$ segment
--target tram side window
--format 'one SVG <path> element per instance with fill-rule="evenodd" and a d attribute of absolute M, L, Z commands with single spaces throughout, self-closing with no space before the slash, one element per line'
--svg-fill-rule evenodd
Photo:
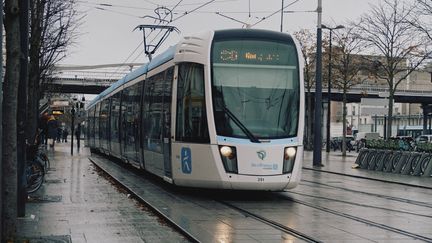
<path fill-rule="evenodd" d="M 119 141 L 119 126 L 120 106 L 120 92 L 118 92 L 112 96 L 111 107 L 111 122 L 110 120 L 111 127 L 110 132 L 111 130 L 111 142 L 115 142 L 118 143 Z"/>
<path fill-rule="evenodd" d="M 99 147 L 100 146 L 99 135 L 100 125 L 99 127 L 100 115 L 100 107 L 101 107 L 100 103 L 97 103 L 95 107 L 95 116 L 94 127 L 94 131 L 95 147 Z"/>
<path fill-rule="evenodd" d="M 176 140 L 180 141 L 202 143 L 209 143 L 210 141 L 208 131 L 208 127 L 206 114 L 204 80 L 204 65 L 193 63 L 183 63 L 179 65 L 178 76 L 177 101 L 176 134 Z"/>
<path fill-rule="evenodd" d="M 101 107 L 99 121 L 99 128 L 101 147 L 106 148 L 107 148 L 107 143 L 109 139 L 108 123 L 109 113 L 110 99 L 106 99 L 101 102 Z"/>
<path fill-rule="evenodd" d="M 162 72 L 146 80 L 144 101 L 143 124 L 144 129 L 143 133 L 144 149 L 158 152 L 162 152 L 162 120 L 163 98 L 164 86 L 163 88 L 165 72 Z"/>

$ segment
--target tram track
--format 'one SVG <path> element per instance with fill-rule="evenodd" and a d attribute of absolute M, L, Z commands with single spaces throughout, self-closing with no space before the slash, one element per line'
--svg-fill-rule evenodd
<path fill-rule="evenodd" d="M 187 238 L 193 242 L 201 242 L 201 240 L 188 231 L 190 230 L 185 229 L 168 216 L 155 205 L 147 200 L 134 190 L 134 186 L 127 185 L 124 180 L 125 176 L 116 176 L 103 166 L 102 166 L 91 159 L 90 160 L 96 167 L 103 171 L 106 175 L 116 182 L 129 193 L 133 195 L 136 199 L 144 204 L 164 220 L 171 225 Z M 204 191 L 203 196 L 212 201 L 223 205 L 230 209 L 235 211 L 246 218 L 250 218 L 275 229 L 292 236 L 298 239 L 306 242 L 317 243 L 322 241 L 316 239 L 306 234 L 276 222 L 253 213 L 249 212 L 234 205 L 225 201 L 215 198 L 211 195 Z M 130 172 L 139 176 L 142 176 L 142 173 L 134 168 L 124 168 L 129 166 L 123 165 L 113 162 L 119 166 L 122 167 Z M 170 194 L 173 193 L 167 186 L 162 186 L 157 183 L 151 181 L 149 182 Z M 186 194 L 188 192 L 183 192 Z"/>
<path fill-rule="evenodd" d="M 135 192 L 135 190 L 123 181 L 124 177 L 115 175 L 108 170 L 103 166 L 102 166 L 93 159 L 89 158 L 92 163 L 109 177 L 119 184 L 122 188 L 129 192 L 132 195 L 139 201 L 145 205 L 149 208 L 166 222 L 175 228 L 179 232 L 192 242 L 202 242 L 199 240 L 187 230 L 173 220 L 156 206 L 152 203 L 148 201 L 143 197 L 139 196 L 139 194 Z M 129 169 L 132 173 L 137 173 L 136 171 L 132 171 Z"/>
<path fill-rule="evenodd" d="M 376 222 L 371 220 L 321 206 L 299 199 L 290 197 L 288 193 L 266 193 L 258 195 L 248 193 L 243 195 L 239 195 L 225 192 L 217 196 L 214 195 L 215 192 L 201 191 L 197 197 L 193 192 L 186 190 L 160 185 L 154 181 L 149 181 L 161 190 L 166 191 L 167 197 L 180 198 L 177 200 L 189 200 L 196 197 L 200 203 L 194 205 L 203 208 L 209 208 L 207 203 L 212 201 L 224 207 L 237 212 L 240 217 L 239 220 L 254 220 L 268 226 L 294 238 L 307 242 L 323 242 L 315 235 L 309 235 L 287 226 L 272 219 L 260 214 L 253 210 L 245 209 L 241 206 L 241 202 L 245 200 L 244 196 L 246 194 L 247 204 L 257 204 L 259 209 L 271 204 L 276 199 L 284 201 L 288 201 L 324 212 L 338 216 L 374 227 L 400 235 L 427 242 L 432 242 L 432 238 L 416 233 L 410 232 L 406 230 Z M 161 210 L 159 205 L 152 205 L 155 203 L 146 202 L 145 198 L 138 196 L 134 191 L 137 185 L 129 187 L 124 184 L 125 175 L 121 175 L 117 176 L 113 175 L 107 170 L 97 165 L 100 168 L 116 181 L 124 187 L 140 201 L 147 205 L 156 213 L 190 240 L 194 242 L 199 242 L 203 239 L 198 237 L 194 233 L 185 229 L 173 219 L 166 215 L 163 209 Z M 119 164 L 118 166 L 122 167 L 137 176 L 142 176 L 142 173 L 136 171 Z M 329 186 L 321 182 L 319 186 Z M 403 213 L 410 213 L 401 211 L 396 210 L 396 212 Z M 363 205 L 352 204 L 355 206 L 365 206 Z M 416 216 L 425 216 L 421 215 L 412 214 Z M 302 196 L 309 196 L 303 195 L 296 193 Z M 180 194 L 176 193 L 180 191 Z"/>
<path fill-rule="evenodd" d="M 326 197 L 312 195 L 304 193 L 295 192 L 293 191 L 289 191 L 290 194 L 295 194 L 303 196 L 308 197 L 325 200 L 341 203 L 350 205 L 368 208 L 376 209 L 381 210 L 398 213 L 405 214 L 422 217 L 431 218 L 432 218 L 432 215 L 427 215 L 414 213 L 412 212 L 399 210 L 382 207 L 375 206 L 359 203 L 352 202 Z"/>
<path fill-rule="evenodd" d="M 284 199 L 290 201 L 309 207 L 325 212 L 346 218 L 372 226 L 395 233 L 413 238 L 413 239 L 420 240 L 427 242 L 432 242 L 432 238 L 421 235 L 404 230 L 383 224 L 376 222 L 363 218 L 345 213 L 321 206 L 316 205 L 302 200 L 291 198 L 288 197 L 280 194 L 279 197 Z"/>
<path fill-rule="evenodd" d="M 236 206 L 228 202 L 216 199 L 213 200 L 241 213 L 247 217 L 251 217 L 276 229 L 280 230 L 285 233 L 289 234 L 299 239 L 303 240 L 307 242 L 316 243 L 320 243 L 323 242 L 311 236 L 296 230 L 290 227 L 281 224 L 270 219 L 266 218 L 254 213 Z"/>
<path fill-rule="evenodd" d="M 351 189 L 344 187 L 340 187 L 324 183 L 318 182 L 302 179 L 302 181 L 299 185 L 307 186 L 311 186 L 304 183 L 302 182 L 306 182 L 317 185 L 345 191 L 362 194 L 365 195 L 372 196 L 389 200 L 401 202 L 409 204 L 423 207 L 432 208 L 432 204 L 427 202 L 418 201 L 410 199 L 404 198 L 385 195 L 381 194 L 373 193 L 357 190 Z"/>

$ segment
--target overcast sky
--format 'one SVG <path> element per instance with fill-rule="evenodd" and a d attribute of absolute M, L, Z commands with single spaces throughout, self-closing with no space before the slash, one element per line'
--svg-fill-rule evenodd
<path fill-rule="evenodd" d="M 246 23 L 253 24 L 279 10 L 282 4 L 282 0 L 216 0 L 203 7 L 191 12 L 211 0 L 124 0 L 120 1 L 110 0 L 78 0 L 78 9 L 86 15 L 79 29 L 79 36 L 76 40 L 75 46 L 71 48 L 67 56 L 61 63 L 76 65 L 92 65 L 131 62 L 143 63 L 149 61 L 142 53 L 143 47 L 138 45 L 143 41 L 143 34 L 139 30 L 131 31 L 139 24 L 156 24 L 151 18 L 139 18 L 146 15 L 157 16 L 152 10 L 160 6 L 165 6 L 170 9 L 177 5 L 174 9 L 173 19 L 177 19 L 171 25 L 176 26 L 181 32 L 180 34 L 172 33 L 158 52 L 159 53 L 179 41 L 182 35 L 217 29 L 236 28 L 241 28 L 243 24 L 215 14 L 218 12 Z M 380 0 L 323 0 L 323 24 L 333 26 L 346 23 L 351 20 L 356 20 L 363 13 L 367 12 L 370 8 L 370 4 L 376 4 Z M 291 33 L 303 28 L 315 31 L 317 22 L 317 14 L 313 12 L 284 14 L 283 31 Z M 294 3 L 284 10 L 288 11 L 315 11 L 317 7 L 317 0 L 284 0 L 284 6 Z M 281 15 L 278 13 L 253 26 L 255 28 L 279 31 Z M 155 37 L 151 35 L 150 40 Z"/>

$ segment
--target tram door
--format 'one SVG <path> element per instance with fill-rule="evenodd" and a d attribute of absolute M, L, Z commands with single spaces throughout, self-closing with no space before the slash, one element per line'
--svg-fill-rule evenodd
<path fill-rule="evenodd" d="M 172 178 L 171 155 L 171 116 L 172 94 L 172 90 L 173 78 L 174 68 L 171 68 L 166 71 L 164 86 L 163 107 L 163 144 L 164 164 L 164 168 L 165 176 Z"/>
<path fill-rule="evenodd" d="M 171 92 L 173 71 L 170 68 L 169 70 L 162 72 L 151 77 L 146 80 L 144 95 L 143 110 L 143 151 L 145 163 L 145 168 L 151 172 L 160 176 L 171 176 L 170 149 L 170 119 L 171 97 Z M 168 76 L 170 80 L 168 82 Z"/>
<path fill-rule="evenodd" d="M 125 159 L 137 167 L 139 167 L 141 162 L 139 154 L 140 150 L 139 149 L 140 145 L 139 140 L 140 139 L 139 124 L 138 125 L 140 110 L 140 98 L 141 82 L 124 89 L 122 93 L 123 97 L 122 100 L 122 150 L 123 148 L 122 154 L 124 159 Z"/>

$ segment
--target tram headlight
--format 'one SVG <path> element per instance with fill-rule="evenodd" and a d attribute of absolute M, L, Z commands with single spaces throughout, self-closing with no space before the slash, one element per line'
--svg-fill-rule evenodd
<path fill-rule="evenodd" d="M 233 149 L 231 147 L 227 146 L 222 146 L 221 148 L 220 146 L 220 151 L 221 155 L 225 157 L 232 158 L 234 154 L 233 153 Z"/>
<path fill-rule="evenodd" d="M 225 171 L 229 173 L 238 173 L 237 159 L 236 152 L 236 148 L 231 146 L 227 146 L 225 145 L 223 146 L 219 146 L 219 150 L 224 167 Z"/>
<path fill-rule="evenodd" d="M 296 147 L 286 147 L 284 150 L 284 158 L 283 169 L 283 173 L 291 173 L 293 169 L 296 156 Z"/>

